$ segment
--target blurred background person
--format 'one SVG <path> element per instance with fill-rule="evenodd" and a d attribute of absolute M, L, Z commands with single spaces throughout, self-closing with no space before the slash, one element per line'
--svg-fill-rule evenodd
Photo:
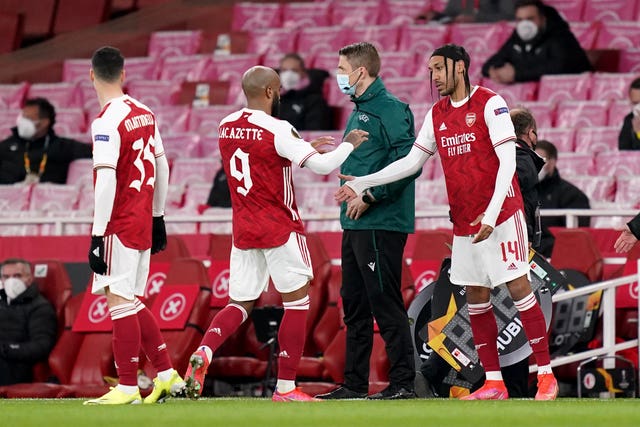
<path fill-rule="evenodd" d="M 538 155 L 546 160 L 545 164 L 539 174 L 539 183 L 538 190 L 543 209 L 590 209 L 590 205 L 589 200 L 585 193 L 573 184 L 561 178 L 560 174 L 557 167 L 558 155 L 557 148 L 550 142 L 546 140 L 538 140 L 535 151 Z M 542 216 L 541 221 L 543 229 L 550 227 L 566 227 L 566 218 L 563 216 L 556 217 Z M 545 254 L 551 254 L 555 239 L 551 233 L 543 234 L 539 252 Z M 578 226 L 587 228 L 590 224 L 590 217 L 578 217 Z"/>
<path fill-rule="evenodd" d="M 571 74 L 592 71 L 592 67 L 586 54 L 571 31 L 568 24 L 560 15 L 555 8 L 546 5 L 539 0 L 517 0 L 515 4 L 515 13 L 516 27 L 510 37 L 498 51 L 486 61 L 482 68 L 482 75 L 498 83 L 505 84 L 517 82 L 538 81 L 542 75 L 551 74 Z"/>
<path fill-rule="evenodd" d="M 12 135 L 0 142 L 0 184 L 11 184 L 21 182 L 33 183 L 38 182 L 66 183 L 69 164 L 74 160 L 81 158 L 90 158 L 92 154 L 92 145 L 59 136 L 54 131 L 56 115 L 55 108 L 46 98 L 33 98 L 25 101 L 24 107 L 17 119 L 16 127 L 12 128 Z"/>
<path fill-rule="evenodd" d="M 291 123 L 298 131 L 313 130 L 328 130 L 333 129 L 333 113 L 323 95 L 323 88 L 324 82 L 329 76 L 328 71 L 317 69 L 306 69 L 303 58 L 298 53 L 287 53 L 280 61 L 279 73 L 282 85 L 282 91 L 280 99 L 280 111 L 278 117 Z"/>
<path fill-rule="evenodd" d="M 632 111 L 624 118 L 623 123 L 618 140 L 618 148 L 621 150 L 640 150 L 640 78 L 636 78 L 631 84 L 629 88 L 628 96 L 632 106 Z"/>
<path fill-rule="evenodd" d="M 513 0 L 449 0 L 443 11 L 429 10 L 415 18 L 417 23 L 421 22 L 436 21 L 441 23 L 458 22 L 496 22 L 502 20 L 512 21 L 514 17 L 514 4 Z"/>
<path fill-rule="evenodd" d="M 31 382 L 33 367 L 38 362 L 46 360 L 56 341 L 57 327 L 57 321 L 54 308 L 46 298 L 40 294 L 38 287 L 34 284 L 31 266 L 26 260 L 13 258 L 5 260 L 0 269 L 0 385 Z"/>

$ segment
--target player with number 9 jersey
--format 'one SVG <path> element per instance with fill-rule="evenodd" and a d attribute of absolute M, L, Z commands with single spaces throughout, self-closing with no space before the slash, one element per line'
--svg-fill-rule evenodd
<path fill-rule="evenodd" d="M 123 244 L 132 249 L 145 250 L 151 248 L 152 222 L 152 206 L 154 191 L 156 164 L 155 159 L 163 155 L 164 150 L 154 115 L 148 107 L 129 96 L 125 95 L 108 102 L 92 124 L 93 155 L 94 161 L 94 180 L 96 168 L 107 167 L 116 169 L 116 192 L 112 214 L 107 226 L 105 235 L 116 234 Z"/>

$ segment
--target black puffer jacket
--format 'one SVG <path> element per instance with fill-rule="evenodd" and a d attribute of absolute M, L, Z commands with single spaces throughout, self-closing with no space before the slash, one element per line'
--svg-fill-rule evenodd
<path fill-rule="evenodd" d="M 517 138 L 516 143 L 516 170 L 524 204 L 528 236 L 529 241 L 534 248 L 538 248 L 540 241 L 539 212 L 540 200 L 538 190 L 538 173 L 544 165 L 544 160 L 523 141 Z"/>
<path fill-rule="evenodd" d="M 309 80 L 309 85 L 299 90 L 291 90 L 286 92 L 281 96 L 280 111 L 279 118 L 287 121 L 293 125 L 297 130 L 330 130 L 334 128 L 333 124 L 332 111 L 323 96 L 323 88 L 324 82 L 329 76 L 328 71 L 317 69 L 308 69 L 307 73 Z"/>
<path fill-rule="evenodd" d="M 30 382 L 32 377 L 32 368 L 34 364 L 47 358 L 56 341 L 57 325 L 56 315 L 53 307 L 40 293 L 35 283 L 27 289 L 8 305 L 6 299 L 0 300 L 0 356 L 11 368 L 11 372 L 14 382 Z"/>
<path fill-rule="evenodd" d="M 585 52 L 571 31 L 568 24 L 553 7 L 545 6 L 542 13 L 546 16 L 546 26 L 544 30 L 540 29 L 538 35 L 531 41 L 525 42 L 519 37 L 515 29 L 509 38 L 496 54 L 489 58 L 482 68 L 483 75 L 488 78 L 490 67 L 500 67 L 507 63 L 512 64 L 515 69 L 515 82 L 538 81 L 542 75 L 551 74 L 574 74 L 593 70 Z"/>

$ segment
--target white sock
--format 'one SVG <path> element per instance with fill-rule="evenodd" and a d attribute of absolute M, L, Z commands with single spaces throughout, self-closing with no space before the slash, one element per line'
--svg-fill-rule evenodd
<path fill-rule="evenodd" d="M 491 371 L 485 373 L 487 382 L 488 381 L 503 381 L 503 377 L 502 376 L 501 371 Z"/>
<path fill-rule="evenodd" d="M 210 363 L 212 359 L 212 351 L 210 347 L 206 346 L 203 345 L 198 348 L 198 350 L 202 350 L 205 352 L 207 359 L 207 363 Z"/>
<path fill-rule="evenodd" d="M 117 387 L 119 390 L 126 394 L 130 395 L 135 394 L 138 390 L 138 386 L 130 386 L 118 384 Z"/>
<path fill-rule="evenodd" d="M 547 374 L 552 374 L 552 369 L 550 364 L 546 365 L 543 365 L 538 367 L 538 371 L 537 373 L 538 375 Z"/>
<path fill-rule="evenodd" d="M 170 380 L 173 374 L 174 370 L 175 369 L 171 368 L 160 372 L 159 371 L 157 375 L 159 379 L 159 380 L 165 382 Z"/>
<path fill-rule="evenodd" d="M 277 379 L 276 389 L 280 394 L 284 394 L 293 391 L 295 388 L 295 381 L 291 380 L 289 380 Z"/>

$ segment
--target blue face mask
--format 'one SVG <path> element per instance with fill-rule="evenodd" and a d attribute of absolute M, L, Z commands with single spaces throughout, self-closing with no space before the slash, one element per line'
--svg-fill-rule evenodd
<path fill-rule="evenodd" d="M 355 70 L 348 74 L 336 74 L 336 78 L 338 86 L 341 92 L 347 95 L 355 95 L 356 90 L 356 86 L 360 78 L 360 76 L 353 85 L 349 85 L 349 77 Z"/>

